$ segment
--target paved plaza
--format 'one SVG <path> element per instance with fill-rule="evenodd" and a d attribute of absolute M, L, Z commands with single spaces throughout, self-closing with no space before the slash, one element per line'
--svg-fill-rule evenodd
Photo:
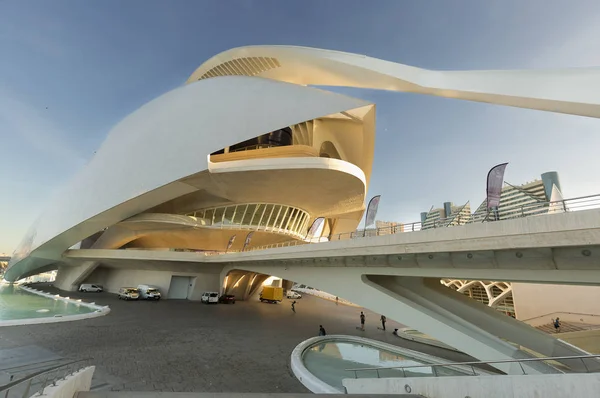
<path fill-rule="evenodd" d="M 297 301 L 295 314 L 291 312 L 290 301 L 286 300 L 280 304 L 264 304 L 254 300 L 228 305 L 210 305 L 184 300 L 143 301 L 125 302 L 108 293 L 69 293 L 70 296 L 112 307 L 109 315 L 88 320 L 48 324 L 0 328 L 0 350 L 34 346 L 42 352 L 75 359 L 93 358 L 93 362 L 97 367 L 94 384 L 98 389 L 122 391 L 143 391 L 293 393 L 308 392 L 291 373 L 289 364 L 291 352 L 297 344 L 318 334 L 319 325 L 323 324 L 329 334 L 358 335 L 444 357 L 452 361 L 465 361 L 472 358 L 462 354 L 403 340 L 390 334 L 394 327 L 403 326 L 389 319 L 386 333 L 379 329 L 379 315 L 366 310 L 366 331 L 358 331 L 360 308 L 343 305 L 306 295 Z M 58 292 L 49 287 L 42 287 L 45 291 Z"/>

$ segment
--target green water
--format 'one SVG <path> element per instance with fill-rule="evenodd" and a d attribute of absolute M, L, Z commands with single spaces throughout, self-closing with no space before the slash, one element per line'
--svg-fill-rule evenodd
<path fill-rule="evenodd" d="M 0 321 L 35 318 L 53 317 L 56 315 L 66 316 L 71 315 L 82 314 L 94 312 L 94 309 L 80 305 L 66 302 L 62 300 L 57 300 L 36 295 L 25 291 L 14 285 L 0 283 Z"/>

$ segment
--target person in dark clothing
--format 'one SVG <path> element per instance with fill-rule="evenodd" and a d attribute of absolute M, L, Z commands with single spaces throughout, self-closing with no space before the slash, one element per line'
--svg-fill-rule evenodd
<path fill-rule="evenodd" d="M 385 316 L 383 315 L 381 315 L 381 318 L 380 318 L 382 326 L 382 330 L 386 331 L 386 327 L 385 325 L 387 320 Z"/>
<path fill-rule="evenodd" d="M 363 312 L 361 310 L 360 319 L 361 325 L 361 329 L 364 330 L 365 320 L 365 316 Z"/>
<path fill-rule="evenodd" d="M 395 328 L 392 334 L 396 336 L 398 336 L 398 328 Z"/>
<path fill-rule="evenodd" d="M 327 335 L 326 331 L 322 325 L 319 325 L 319 336 L 325 336 Z"/>
<path fill-rule="evenodd" d="M 296 301 L 294 300 L 291 305 L 291 308 L 294 313 L 296 313 L 295 308 Z"/>
<path fill-rule="evenodd" d="M 561 324 L 559 318 L 557 317 L 554 321 L 553 323 L 556 333 L 558 333 L 560 332 Z"/>

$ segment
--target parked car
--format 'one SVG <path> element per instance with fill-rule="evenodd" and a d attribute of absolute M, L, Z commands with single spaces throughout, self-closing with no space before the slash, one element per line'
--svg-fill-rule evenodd
<path fill-rule="evenodd" d="M 204 303 L 208 304 L 213 303 L 218 303 L 219 297 L 219 296 L 218 292 L 204 292 L 202 296 L 201 297 L 201 302 Z"/>
<path fill-rule="evenodd" d="M 299 293 L 295 291 L 291 290 L 289 290 L 288 292 L 287 290 L 286 297 L 289 299 L 301 299 L 302 297 L 303 296 Z"/>
<path fill-rule="evenodd" d="M 138 285 L 137 289 L 139 290 L 140 297 L 141 299 L 154 300 L 160 300 L 161 296 L 161 295 L 160 291 L 156 287 L 149 285 Z"/>
<path fill-rule="evenodd" d="M 226 294 L 228 295 L 223 295 L 219 297 L 219 303 L 228 304 L 235 304 L 236 300 L 234 295 Z"/>
<path fill-rule="evenodd" d="M 128 300 L 138 300 L 139 298 L 139 291 L 137 288 L 129 287 L 123 287 L 119 289 L 118 297 L 119 299 Z"/>
<path fill-rule="evenodd" d="M 82 292 L 103 292 L 103 288 L 101 285 L 91 284 L 81 284 L 79 288 L 79 291 Z"/>

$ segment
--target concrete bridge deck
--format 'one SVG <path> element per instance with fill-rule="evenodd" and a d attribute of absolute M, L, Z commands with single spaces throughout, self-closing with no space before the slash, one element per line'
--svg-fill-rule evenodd
<path fill-rule="evenodd" d="M 147 250 L 104 250 L 100 249 L 70 250 L 64 254 L 64 259 L 76 264 L 85 261 L 99 261 L 117 266 L 138 263 L 159 263 L 175 269 L 190 264 L 196 264 L 200 267 L 221 265 L 233 268 L 258 266 L 265 267 L 279 267 L 360 268 L 362 273 L 407 276 L 556 283 L 589 284 L 600 284 L 600 223 L 600 209 L 590 210 L 444 228 L 408 233 L 345 240 L 210 256 L 201 253 Z"/>

